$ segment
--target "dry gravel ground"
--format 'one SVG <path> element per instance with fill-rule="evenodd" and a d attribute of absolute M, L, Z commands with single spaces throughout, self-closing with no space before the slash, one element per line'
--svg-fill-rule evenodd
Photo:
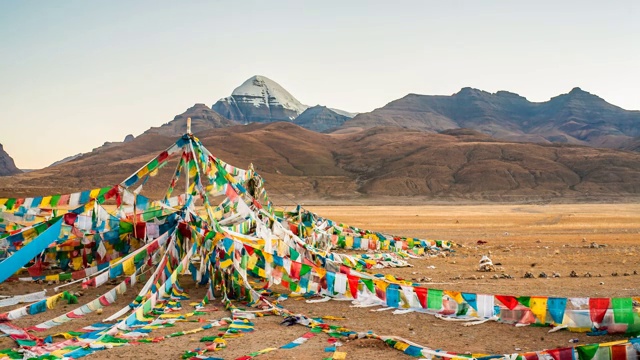
<path fill-rule="evenodd" d="M 309 209 L 332 219 L 358 226 L 401 235 L 452 240 L 462 245 L 451 257 L 413 260 L 414 268 L 386 269 L 381 271 L 406 278 L 431 278 L 429 286 L 444 289 L 478 292 L 489 294 L 604 297 L 640 295 L 640 275 L 632 275 L 634 270 L 640 271 L 640 204 L 580 204 L 567 205 L 388 206 L 322 206 Z M 578 338 L 580 344 L 621 339 L 621 336 L 590 337 L 586 335 L 567 332 L 548 333 L 549 328 L 530 327 L 518 328 L 506 324 L 492 323 L 471 327 L 439 320 L 425 314 L 394 315 L 390 313 L 350 308 L 348 302 L 334 301 L 316 304 L 290 299 L 282 303 L 289 310 L 312 316 L 345 316 L 346 320 L 327 321 L 358 331 L 371 330 L 380 335 L 396 335 L 432 348 L 458 352 L 511 353 L 519 349 L 526 351 L 569 346 L 569 339 Z M 231 360 L 268 347 L 279 347 L 303 335 L 308 330 L 300 326 L 286 327 L 279 325 L 280 317 L 266 316 L 255 321 L 255 331 L 238 338 L 228 339 L 228 347 L 211 355 Z M 184 351 L 197 348 L 201 337 L 218 333 L 215 328 L 201 333 L 174 338 L 160 343 L 125 347 L 97 353 L 90 358 L 101 359 L 132 358 L 141 359 L 178 359 Z M 347 359 L 370 359 L 379 355 L 389 359 L 406 359 L 411 358 L 377 341 L 368 339 L 347 342 L 339 349 L 347 353 Z M 291 350 L 279 350 L 259 356 L 260 359 L 320 359 L 332 356 L 323 350 L 328 344 L 326 334 L 318 334 L 304 344 Z M 91 315 L 41 335 L 76 329 L 98 321 L 127 303 L 131 298 L 119 299 L 117 306 L 106 308 L 103 316 Z M 480 273 L 475 270 L 483 254 L 489 254 L 494 263 L 501 263 L 501 270 L 494 274 L 510 274 L 514 279 L 492 279 L 493 273 Z M 17 322 L 20 326 L 29 326 L 70 310 L 74 306 L 59 304 L 55 309 Z M 16 294 L 36 291 L 44 285 L 5 283 L 0 286 L 0 294 Z M 163 335 L 176 331 L 197 328 L 202 324 L 186 322 L 171 328 L 154 331 L 151 335 Z M 192 299 L 201 299 L 203 292 L 185 277 L 183 282 Z M 527 270 L 537 275 L 559 273 L 559 278 L 522 278 Z M 106 289 L 91 290 L 79 300 L 85 302 Z M 228 313 L 222 310 L 211 313 L 206 319 L 224 318 Z M 4 337 L 0 342 L 0 348 L 12 347 L 12 342 Z M 581 277 L 575 278 L 568 277 L 573 269 Z M 582 277 L 588 271 L 593 277 Z M 487 241 L 479 246 L 477 240 Z M 591 242 L 600 245 L 593 249 Z M 468 280 L 473 275 L 479 279 Z M 185 300 L 185 311 L 189 309 Z"/>

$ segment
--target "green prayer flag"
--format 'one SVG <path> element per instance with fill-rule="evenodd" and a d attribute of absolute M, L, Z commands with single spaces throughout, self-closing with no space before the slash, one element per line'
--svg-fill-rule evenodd
<path fill-rule="evenodd" d="M 373 281 L 370 279 L 361 278 L 361 280 L 365 285 L 370 292 L 375 293 L 375 290 Z"/>
<path fill-rule="evenodd" d="M 599 344 L 591 344 L 587 345 L 581 346 L 576 347 L 576 348 L 578 355 L 579 360 L 591 360 L 595 355 L 599 348 Z"/>
<path fill-rule="evenodd" d="M 301 277 L 305 275 L 310 272 L 311 268 L 311 266 L 304 264 L 301 265 L 300 275 Z"/>
<path fill-rule="evenodd" d="M 433 289 L 428 289 L 427 298 L 427 309 L 440 310 L 442 307 L 443 290 Z"/>
<path fill-rule="evenodd" d="M 7 202 L 6 201 L 5 206 L 7 210 L 11 210 L 16 202 L 16 199 L 14 198 L 9 198 Z"/>
<path fill-rule="evenodd" d="M 517 299 L 519 303 L 527 307 L 530 307 L 530 297 L 524 296 L 522 297 L 518 297 Z"/>
<path fill-rule="evenodd" d="M 615 323 L 624 323 L 629 324 L 634 322 L 633 307 L 633 302 L 631 298 L 612 298 L 612 306 L 614 315 L 614 319 Z"/>
<path fill-rule="evenodd" d="M 133 232 L 133 224 L 130 222 L 126 222 L 128 221 L 121 220 L 119 224 L 119 234 L 121 235 L 127 233 Z"/>
<path fill-rule="evenodd" d="M 57 205 L 61 197 L 60 193 L 55 195 L 53 195 L 50 202 L 50 206 L 53 207 L 57 207 Z"/>

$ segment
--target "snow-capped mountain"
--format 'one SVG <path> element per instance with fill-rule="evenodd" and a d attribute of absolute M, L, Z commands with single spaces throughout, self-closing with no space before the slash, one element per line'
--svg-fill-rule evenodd
<path fill-rule="evenodd" d="M 212 109 L 226 118 L 244 123 L 256 122 L 267 123 L 265 122 L 286 121 L 292 122 L 310 106 L 303 104 L 280 85 L 274 81 L 264 76 L 256 75 L 247 80 L 232 92 L 231 96 L 221 99 L 212 105 Z M 333 109 L 334 111 L 350 118 L 355 115 L 345 111 Z"/>
<path fill-rule="evenodd" d="M 246 123 L 255 122 L 293 121 L 300 114 L 309 107 L 304 105 L 281 86 L 274 81 L 263 76 L 257 75 L 247 80 L 233 91 L 231 96 L 221 99 L 212 106 L 212 109 L 227 118 Z"/>

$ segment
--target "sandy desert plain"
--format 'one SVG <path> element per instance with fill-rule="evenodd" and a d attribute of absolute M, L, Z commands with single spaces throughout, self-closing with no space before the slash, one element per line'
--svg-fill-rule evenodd
<path fill-rule="evenodd" d="M 640 275 L 634 275 L 634 271 L 640 272 L 640 203 L 622 204 L 472 205 L 380 206 L 312 206 L 308 209 L 339 222 L 392 234 L 432 239 L 452 240 L 461 245 L 451 256 L 411 260 L 413 267 L 377 270 L 408 279 L 428 279 L 426 286 L 440 289 L 521 296 L 598 297 L 640 296 Z M 437 319 L 431 315 L 415 313 L 394 316 L 390 311 L 375 312 L 370 308 L 351 308 L 349 302 L 337 301 L 310 304 L 291 298 L 281 303 L 288 310 L 313 317 L 334 316 L 347 319 L 326 321 L 356 331 L 371 331 L 380 335 L 396 335 L 430 348 L 458 352 L 498 354 L 531 351 L 623 339 L 625 335 L 610 335 L 595 337 L 564 331 L 549 333 L 546 327 L 516 327 L 507 324 L 489 323 L 470 327 Z M 227 348 L 207 355 L 225 359 L 234 359 L 262 349 L 281 346 L 303 335 L 308 329 L 298 325 L 288 327 L 280 325 L 282 318 L 274 315 L 255 319 L 255 331 L 227 341 Z M 216 328 L 199 333 L 168 339 L 159 343 L 125 346 L 93 354 L 88 358 L 101 359 L 131 358 L 136 359 L 180 358 L 184 351 L 201 347 L 200 337 L 217 334 Z M 346 359 L 371 359 L 381 356 L 387 359 L 406 359 L 411 358 L 375 339 L 344 341 L 338 350 L 347 353 Z M 333 353 L 323 351 L 329 344 L 327 335 L 320 333 L 302 345 L 290 350 L 280 349 L 257 356 L 261 359 L 329 359 Z M 107 307 L 102 315 L 93 314 L 37 335 L 41 336 L 74 330 L 99 321 L 129 303 L 142 284 L 138 283 L 135 290 L 118 299 L 115 306 Z M 1 295 L 21 294 L 54 287 L 50 285 L 6 282 L 0 286 Z M 60 303 L 53 310 L 16 321 L 19 326 L 30 326 L 71 310 L 75 306 Z M 150 335 L 155 337 L 200 327 L 202 322 L 177 322 L 176 326 L 153 331 Z M 490 256 L 494 263 L 500 263 L 500 270 L 494 273 L 477 272 L 478 261 L 485 254 Z M 201 299 L 206 289 L 195 287 L 186 275 L 181 282 L 193 300 Z M 220 319 L 229 315 L 220 303 L 216 303 L 218 310 L 207 314 L 206 319 Z M 84 303 L 106 290 L 98 288 L 86 292 L 79 302 Z M 7 337 L 0 339 L 0 349 L 15 346 Z M 534 273 L 537 278 L 523 278 L 527 271 Z M 504 273 L 514 278 L 492 278 Z M 186 299 L 183 312 L 191 311 Z M 575 271 L 579 277 L 569 278 L 570 271 Z M 541 272 L 548 274 L 549 278 L 538 278 Z M 576 344 L 569 343 L 569 339 L 579 339 Z M 560 277 L 550 277 L 555 271 Z M 593 277 L 583 277 L 589 271 Z M 478 239 L 487 243 L 478 245 Z"/>

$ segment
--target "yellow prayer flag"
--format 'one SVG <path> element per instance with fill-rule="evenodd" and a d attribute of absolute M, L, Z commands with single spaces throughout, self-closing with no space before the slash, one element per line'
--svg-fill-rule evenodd
<path fill-rule="evenodd" d="M 99 194 L 101 189 L 99 188 L 91 190 L 89 196 L 91 199 L 95 199 Z"/>
<path fill-rule="evenodd" d="M 59 300 L 59 299 L 63 297 L 64 293 L 61 293 L 50 297 L 46 299 L 46 303 L 47 309 L 52 309 Z"/>
<path fill-rule="evenodd" d="M 133 257 L 124 262 L 123 265 L 123 270 L 125 274 L 125 275 L 129 276 L 133 274 L 135 272 L 134 259 Z"/>
<path fill-rule="evenodd" d="M 76 257 L 72 259 L 72 268 L 77 271 L 78 270 L 82 268 L 83 264 L 82 257 Z"/>
<path fill-rule="evenodd" d="M 464 301 L 463 296 L 462 298 L 461 292 L 455 291 L 444 290 L 444 294 L 448 296 L 454 300 L 459 304 L 462 304 Z"/>
<path fill-rule="evenodd" d="M 385 281 L 375 279 L 374 282 L 376 287 L 382 290 L 382 291 L 386 291 L 386 287 L 387 288 L 389 284 Z"/>
<path fill-rule="evenodd" d="M 352 236 L 346 236 L 345 239 L 345 248 L 349 249 L 353 248 L 353 244 L 354 240 Z"/>
<path fill-rule="evenodd" d="M 530 308 L 533 314 L 539 319 L 542 324 L 545 324 L 547 308 L 547 297 L 532 297 L 530 300 Z"/>
<path fill-rule="evenodd" d="M 233 263 L 232 259 L 227 259 L 221 262 L 220 263 L 220 268 L 223 269 L 228 267 L 232 265 Z"/>
<path fill-rule="evenodd" d="M 40 207 L 46 207 L 50 206 L 50 201 L 51 203 L 52 196 L 46 196 L 45 198 L 44 196 L 40 204 Z"/>
<path fill-rule="evenodd" d="M 335 351 L 332 358 L 334 360 L 345 360 L 346 358 L 347 353 L 345 352 Z"/>
<path fill-rule="evenodd" d="M 254 253 L 253 255 L 249 257 L 249 261 L 247 263 L 247 269 L 252 269 L 256 266 L 258 259 L 258 258 Z"/>
<path fill-rule="evenodd" d="M 142 178 L 143 177 L 149 173 L 149 169 L 145 167 L 145 168 L 142 169 L 136 174 L 138 178 Z"/>

